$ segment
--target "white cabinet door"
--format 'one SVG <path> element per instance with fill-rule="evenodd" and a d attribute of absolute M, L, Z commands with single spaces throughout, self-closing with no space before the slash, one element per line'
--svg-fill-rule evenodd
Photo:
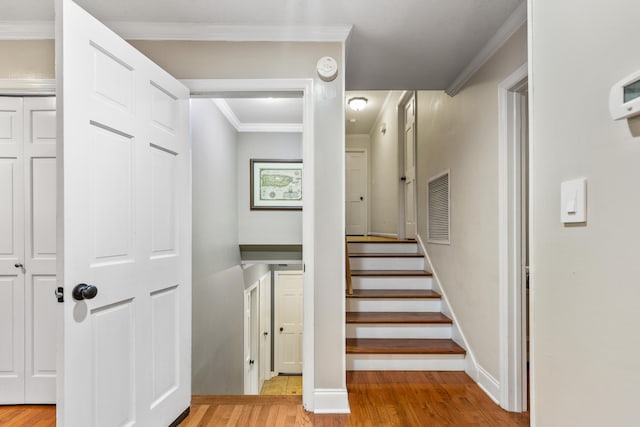
<path fill-rule="evenodd" d="M 302 335 L 303 327 L 302 306 L 303 274 L 299 272 L 278 272 L 275 286 L 276 300 L 276 324 L 276 335 L 277 367 L 279 373 L 302 373 Z"/>
<path fill-rule="evenodd" d="M 21 98 L 4 98 L 0 99 L 0 400 L 1 404 L 24 403 L 24 308 L 25 304 L 24 285 L 24 208 L 23 151 L 23 103 Z"/>
<path fill-rule="evenodd" d="M 58 183 L 62 199 L 58 235 L 59 280 L 64 284 L 65 303 L 60 325 L 60 362 L 58 366 L 58 423 L 66 427 L 103 426 L 169 426 L 190 404 L 191 294 L 190 149 L 188 143 L 188 89 L 157 66 L 70 0 L 56 0 L 56 23 L 58 110 Z M 80 284 L 87 284 L 83 299 L 74 298 L 72 291 Z"/>
<path fill-rule="evenodd" d="M 54 96 L 46 98 L 24 98 L 24 150 L 26 219 L 25 226 L 25 381 L 25 403 L 56 403 L 56 323 L 58 303 L 54 295 L 57 286 L 56 275 L 56 104 Z"/>
<path fill-rule="evenodd" d="M 345 161 L 346 169 L 346 235 L 362 235 L 366 234 L 366 221 L 367 217 L 366 200 L 367 179 L 366 158 L 365 152 L 347 152 Z"/>

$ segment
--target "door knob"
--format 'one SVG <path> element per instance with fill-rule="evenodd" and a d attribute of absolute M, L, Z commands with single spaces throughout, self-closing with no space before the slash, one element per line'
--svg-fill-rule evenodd
<path fill-rule="evenodd" d="M 407 177 L 406 179 L 406 176 L 404 176 L 399 179 L 402 181 L 406 181 Z"/>
<path fill-rule="evenodd" d="M 97 287 L 91 285 L 83 284 L 79 284 L 74 287 L 72 294 L 75 300 L 93 299 L 97 295 L 98 291 Z"/>
<path fill-rule="evenodd" d="M 268 331 L 264 331 L 263 334 L 264 336 L 268 336 Z"/>
<path fill-rule="evenodd" d="M 254 365 L 255 362 L 252 358 L 250 361 L 249 359 L 249 364 L 252 365 Z"/>
<path fill-rule="evenodd" d="M 283 332 L 284 328 L 282 327 L 279 328 L 280 332 Z"/>
<path fill-rule="evenodd" d="M 365 199 L 361 196 L 360 199 L 362 201 Z"/>
<path fill-rule="evenodd" d="M 15 266 L 13 267 L 18 268 L 23 268 L 23 264 L 21 263 L 17 263 L 13 265 Z"/>

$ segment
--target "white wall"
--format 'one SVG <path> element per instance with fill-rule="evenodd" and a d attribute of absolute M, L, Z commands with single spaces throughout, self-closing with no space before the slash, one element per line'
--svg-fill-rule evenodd
<path fill-rule="evenodd" d="M 347 149 L 363 149 L 370 150 L 370 136 L 367 134 L 346 134 L 345 145 Z"/>
<path fill-rule="evenodd" d="M 527 60 L 526 27 L 523 27 L 483 66 L 453 99 L 441 91 L 422 91 L 418 93 L 417 152 L 418 232 L 423 242 L 427 242 L 427 182 L 430 177 L 450 169 L 451 219 L 451 245 L 427 244 L 427 250 L 454 312 L 480 366 L 495 379 L 499 379 L 499 339 L 498 318 L 499 302 L 498 267 L 498 84 Z"/>
<path fill-rule="evenodd" d="M 238 222 L 238 239 L 240 244 L 302 244 L 302 211 L 270 211 L 250 210 L 250 159 L 302 159 L 302 133 L 264 133 L 246 132 L 238 134 L 237 181 L 238 198 L 237 202 Z"/>
<path fill-rule="evenodd" d="M 533 156 L 532 167 L 533 216 L 531 289 L 533 298 L 533 419 L 536 426 L 638 426 L 638 409 L 640 334 L 640 293 L 639 278 L 640 200 L 638 188 L 640 181 L 640 125 L 634 122 L 636 137 L 632 136 L 627 121 L 612 121 L 607 108 L 610 85 L 640 68 L 636 44 L 640 37 L 640 2 L 627 0 L 612 0 L 604 2 L 586 2 L 575 0 L 556 2 L 532 0 L 532 46 L 530 90 L 532 95 Z M 576 177 L 587 177 L 587 225 L 568 227 L 560 223 L 560 183 Z"/>
<path fill-rule="evenodd" d="M 398 229 L 398 192 L 399 186 L 398 155 L 397 110 L 397 104 L 401 96 L 402 91 L 391 91 L 378 118 L 371 128 L 370 139 L 370 193 L 369 198 L 371 216 L 369 222 L 370 232 L 390 235 L 397 235 Z M 379 132 L 380 126 L 383 122 L 387 124 L 387 130 L 384 135 Z"/>

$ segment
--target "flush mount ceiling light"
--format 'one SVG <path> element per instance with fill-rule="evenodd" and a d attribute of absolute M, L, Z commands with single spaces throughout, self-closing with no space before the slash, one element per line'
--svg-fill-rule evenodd
<path fill-rule="evenodd" d="M 368 99 L 364 97 L 356 97 L 348 99 L 348 104 L 351 109 L 355 111 L 359 111 L 363 110 L 366 106 L 368 102 Z"/>

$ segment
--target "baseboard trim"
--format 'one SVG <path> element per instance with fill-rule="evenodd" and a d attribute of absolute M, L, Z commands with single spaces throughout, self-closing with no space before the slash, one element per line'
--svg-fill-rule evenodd
<path fill-rule="evenodd" d="M 499 401 L 500 392 L 500 383 L 496 379 L 480 366 L 478 364 L 477 369 L 478 377 L 476 381 L 481 389 L 498 405 L 500 405 L 500 399 Z"/>
<path fill-rule="evenodd" d="M 350 413 L 350 409 L 348 399 L 348 393 L 346 389 L 314 389 L 314 413 L 321 414 L 346 414 Z"/>
<path fill-rule="evenodd" d="M 182 421 L 186 419 L 190 412 L 190 407 L 188 407 L 168 426 L 171 427 L 176 427 L 180 425 Z"/>

